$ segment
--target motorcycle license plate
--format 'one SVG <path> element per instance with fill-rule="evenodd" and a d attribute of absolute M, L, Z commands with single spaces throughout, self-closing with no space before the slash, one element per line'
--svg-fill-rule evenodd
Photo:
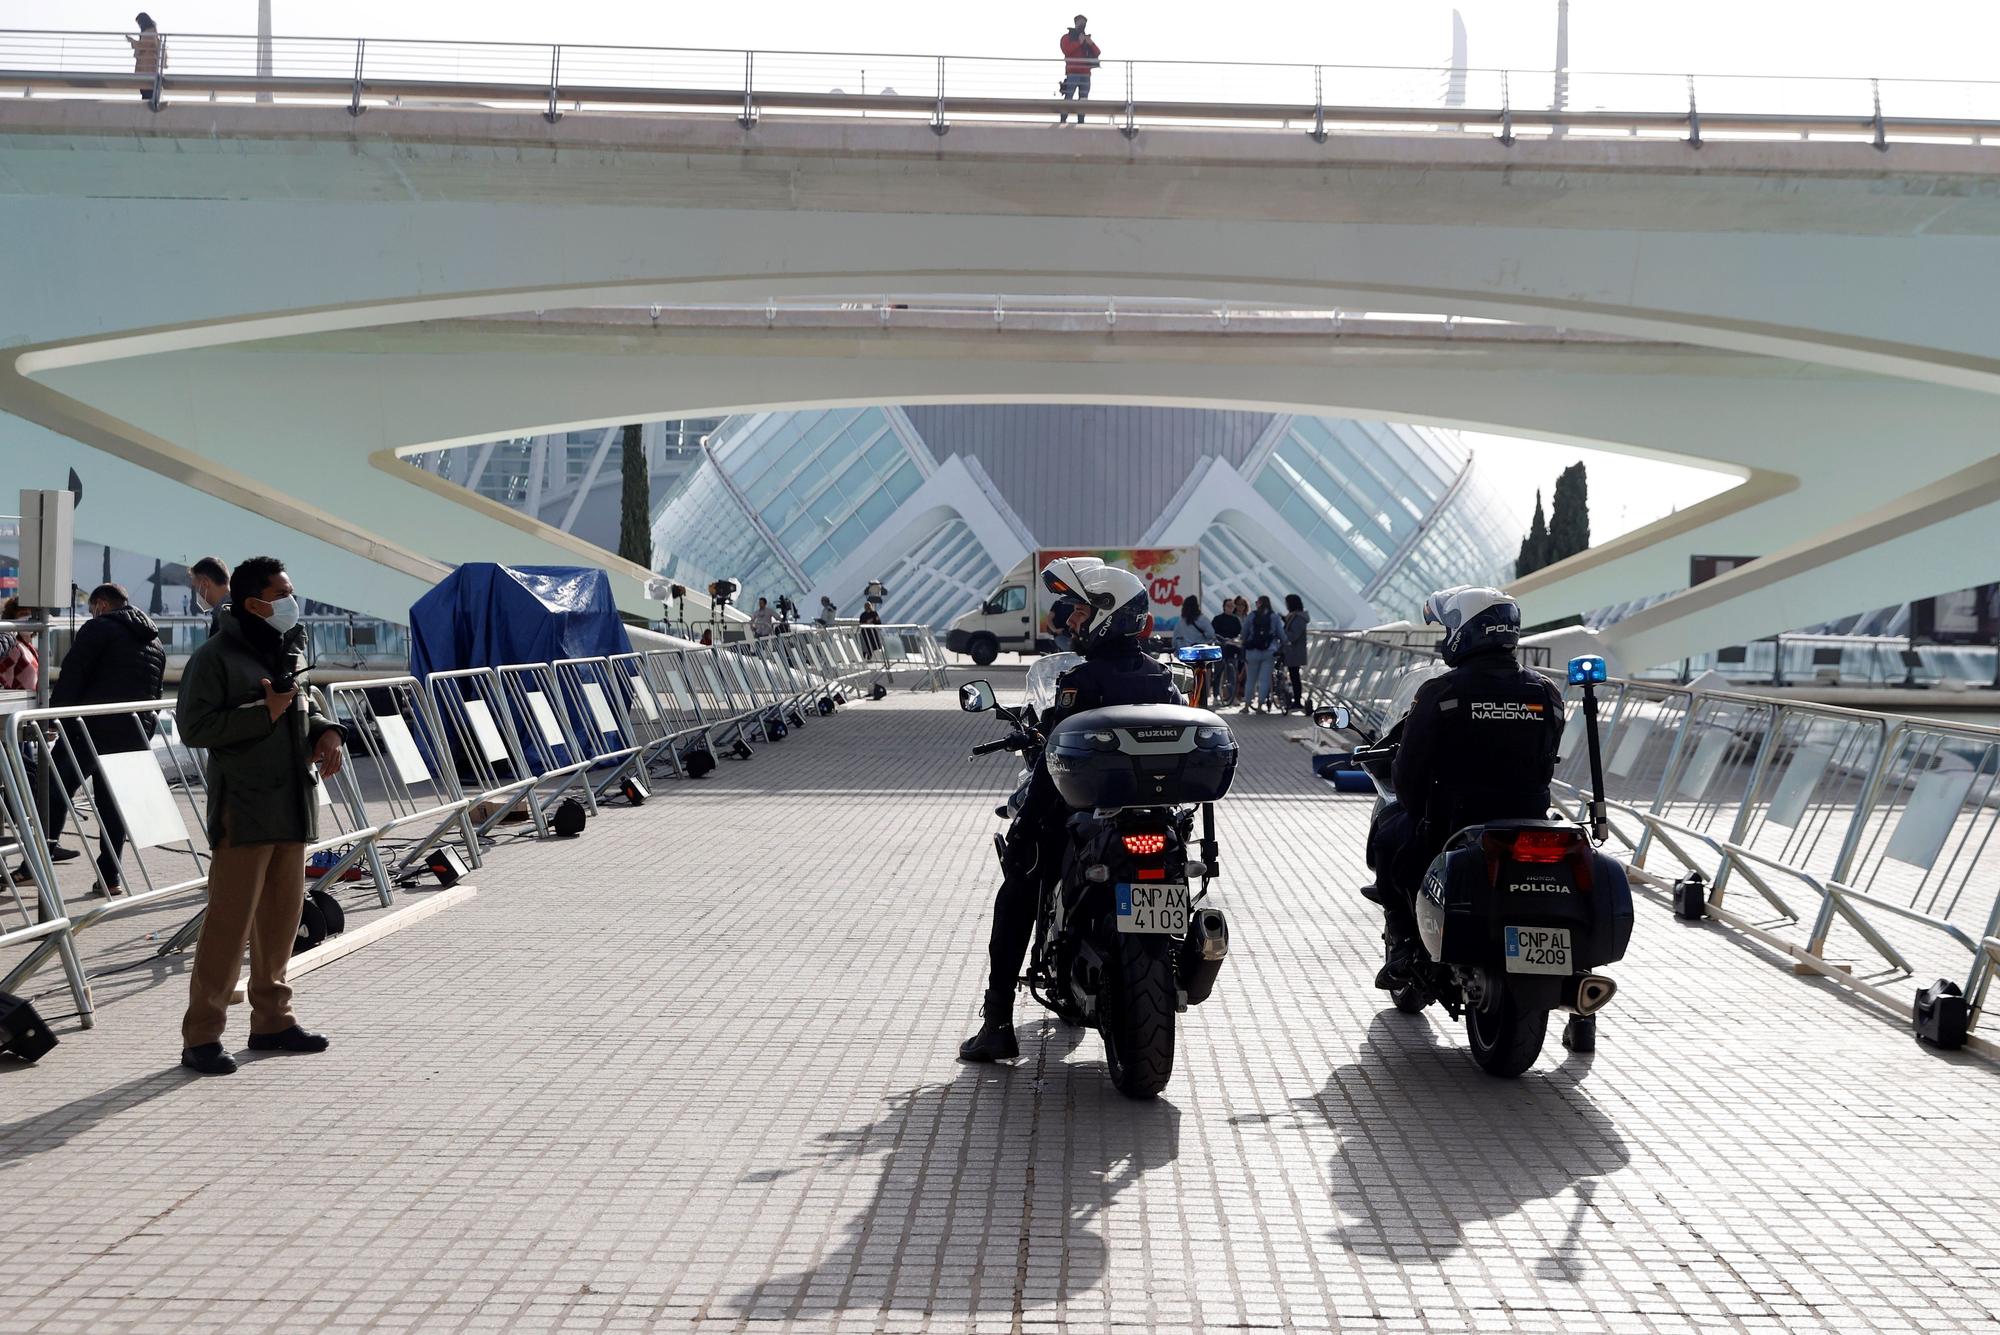
<path fill-rule="evenodd" d="M 1509 926 L 1505 928 L 1505 967 L 1508 972 L 1565 975 L 1573 973 L 1570 931 L 1562 928 Z"/>
<path fill-rule="evenodd" d="M 1133 883 L 1116 885 L 1117 929 L 1123 933 L 1184 935 L 1187 928 L 1189 892 L 1186 884 Z"/>

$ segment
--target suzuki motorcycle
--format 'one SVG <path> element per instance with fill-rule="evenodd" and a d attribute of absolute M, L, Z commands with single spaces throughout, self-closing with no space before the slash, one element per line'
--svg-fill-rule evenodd
<path fill-rule="evenodd" d="M 1239 754 L 1229 727 L 1207 710 L 1169 705 L 1115 706 L 1073 714 L 1044 735 L 1037 721 L 1049 711 L 1056 676 L 1081 660 L 1072 654 L 1042 658 L 1030 673 L 1029 698 L 1018 710 L 1000 705 L 990 683 L 980 679 L 959 688 L 962 710 L 993 713 L 1011 729 L 1008 737 L 973 748 L 974 756 L 1005 750 L 1021 755 L 1030 774 L 1041 759 L 1070 811 L 1059 874 L 1041 895 L 1026 981 L 1033 999 L 1067 1023 L 1091 1026 L 1102 1034 L 1113 1087 L 1134 1100 L 1154 1097 L 1167 1085 L 1173 1066 L 1178 1013 L 1209 998 L 1229 948 L 1224 912 L 1208 896 L 1220 869 L 1212 805 L 1228 792 Z M 1025 775 L 1011 800 L 996 810 L 1010 822 L 1019 819 L 1026 792 Z M 996 851 L 1004 858 L 1005 838 L 995 834 Z"/>
<path fill-rule="evenodd" d="M 1585 656 L 1569 663 L 1568 681 L 1582 688 L 1592 787 L 1588 826 L 1565 819 L 1493 821 L 1455 831 L 1424 874 L 1414 902 L 1421 946 L 1409 983 L 1391 994 L 1396 1009 L 1415 1014 L 1434 1002 L 1465 1023 L 1471 1053 L 1478 1066 L 1495 1076 L 1514 1077 L 1531 1067 L 1541 1052 L 1551 1011 L 1569 1014 L 1562 1041 L 1573 1051 L 1590 1051 L 1595 1044 L 1595 1016 L 1615 996 L 1616 982 L 1594 970 L 1624 958 L 1634 912 L 1626 873 L 1615 860 L 1597 851 L 1607 836 L 1594 685 L 1606 679 L 1603 660 Z M 1401 722 L 1379 739 L 1357 727 L 1351 711 L 1343 706 L 1315 712 L 1315 723 L 1327 729 L 1357 732 L 1368 743 L 1351 754 L 1378 790 L 1375 822 L 1395 799 L 1390 778 Z M 1383 891 L 1371 884 L 1362 893 L 1379 904 Z M 1377 867 L 1371 839 L 1369 867 Z"/>

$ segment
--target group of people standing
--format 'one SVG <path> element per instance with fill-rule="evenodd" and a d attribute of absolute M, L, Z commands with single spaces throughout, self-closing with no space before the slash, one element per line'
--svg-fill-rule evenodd
<path fill-rule="evenodd" d="M 1205 614 L 1197 598 L 1186 598 L 1174 634 L 1174 648 L 1204 644 L 1218 644 L 1224 653 L 1219 671 L 1213 675 L 1213 705 L 1239 704 L 1245 712 L 1281 712 L 1304 709 L 1302 674 L 1306 661 L 1309 618 L 1299 594 L 1285 595 L 1283 612 L 1278 612 L 1269 595 L 1258 595 L 1254 607 L 1247 597 L 1225 598 L 1213 616 Z"/>

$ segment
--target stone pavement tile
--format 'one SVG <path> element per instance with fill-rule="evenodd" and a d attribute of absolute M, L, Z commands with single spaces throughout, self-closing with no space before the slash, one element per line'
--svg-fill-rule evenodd
<path fill-rule="evenodd" d="M 1006 760 L 965 761 L 992 721 L 957 714 L 949 697 L 898 696 L 824 719 L 699 782 L 671 782 L 642 810 L 612 804 L 577 842 L 510 841 L 477 873 L 478 898 L 301 980 L 300 1014 L 336 1037 L 325 1056 L 254 1061 L 229 1080 L 190 1082 L 173 1069 L 179 979 L 126 991 L 39 1067 L 0 1071 L 0 1332 L 753 1330 L 1988 1331 L 2000 1328 L 2000 1183 L 1974 1170 L 2000 1147 L 1994 1068 L 1928 1053 L 1834 992 L 1788 975 L 1713 926 L 1685 926 L 1647 902 L 1594 1058 L 1549 1051 L 1519 1082 L 1487 1080 L 1443 1016 L 1400 1017 L 1371 989 L 1379 922 L 1356 894 L 1368 804 L 1311 780 L 1285 720 L 1231 717 L 1246 746 L 1241 781 L 1220 810 L 1234 951 L 1212 1001 L 1184 1017 L 1173 1083 L 1155 1104 L 1133 1106 L 1108 1089 L 1099 1040 L 1022 1009 L 1023 1060 L 1009 1068 L 963 1068 L 951 1053 L 974 1019 L 994 877 L 991 805 L 1012 780 Z"/>

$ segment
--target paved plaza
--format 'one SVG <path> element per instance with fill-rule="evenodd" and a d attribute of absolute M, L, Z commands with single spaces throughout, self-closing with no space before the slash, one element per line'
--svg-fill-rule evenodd
<path fill-rule="evenodd" d="M 231 1079 L 192 1079 L 176 1067 L 182 973 L 109 991 L 95 1031 L 74 1031 L 38 1067 L 0 1066 L 0 1332 L 841 1330 L 2000 1331 L 2000 1071 L 1980 1058 L 1934 1054 L 1828 985 L 1795 977 L 1715 925 L 1683 925 L 1649 897 L 1592 1059 L 1550 1048 L 1519 1082 L 1482 1076 L 1441 1014 L 1400 1017 L 1370 985 L 1378 953 L 1376 913 L 1354 892 L 1368 804 L 1309 777 L 1297 719 L 1243 719 L 1244 767 L 1220 818 L 1234 946 L 1213 1000 L 1186 1016 L 1173 1083 L 1158 1102 L 1135 1106 L 1110 1091 L 1097 1036 L 1060 1029 L 1022 1001 L 1022 1060 L 997 1069 L 960 1066 L 953 1048 L 975 1023 L 994 874 L 992 808 L 1014 773 L 1007 757 L 965 758 L 998 731 L 942 695 L 898 695 L 827 718 L 699 782 L 668 782 L 642 810 L 614 803 L 577 842 L 513 843 L 476 874 L 478 896 L 300 979 L 300 1018 L 335 1039 L 325 1056 L 250 1058 Z"/>

